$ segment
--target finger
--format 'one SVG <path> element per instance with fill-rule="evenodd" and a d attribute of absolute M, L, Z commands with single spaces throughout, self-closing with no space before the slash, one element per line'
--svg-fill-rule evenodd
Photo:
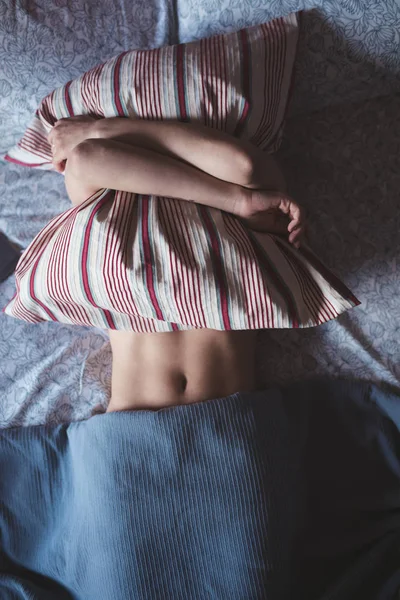
<path fill-rule="evenodd" d="M 288 227 L 287 229 L 289 233 L 289 234 L 298 235 L 303 233 L 305 228 L 303 224 L 302 223 L 298 223 L 296 224 L 292 227 L 293 222 L 291 222 Z"/>
<path fill-rule="evenodd" d="M 290 243 L 294 243 L 300 241 L 301 237 L 301 232 L 297 231 L 289 235 L 289 239 L 288 237 Z"/>
<path fill-rule="evenodd" d="M 290 197 L 286 195 L 280 197 L 279 210 L 290 217 L 290 220 L 297 223 L 302 221 L 304 217 L 302 208 Z"/>
<path fill-rule="evenodd" d="M 55 163 L 60 163 L 66 159 L 65 154 L 64 152 L 60 151 L 60 149 L 55 147 L 53 147 L 52 150 L 52 156 L 53 154 L 52 161 Z"/>
<path fill-rule="evenodd" d="M 292 201 L 290 205 L 289 212 L 290 216 L 293 221 L 300 222 L 303 220 L 303 212 L 301 207 L 297 204 L 293 202 Z"/>
<path fill-rule="evenodd" d="M 296 203 L 291 197 L 287 195 L 283 195 L 280 202 L 279 209 L 286 214 L 290 214 L 291 220 L 301 221 L 304 217 L 304 212 L 301 206 Z"/>
<path fill-rule="evenodd" d="M 293 239 L 290 237 L 288 242 L 296 248 L 300 248 L 301 244 L 301 239 Z"/>
<path fill-rule="evenodd" d="M 303 230 L 299 229 L 289 235 L 289 242 L 298 247 L 303 243 L 304 239 L 304 234 Z"/>
<path fill-rule="evenodd" d="M 291 220 L 288 226 L 288 231 L 289 233 L 293 231 L 302 227 L 303 225 L 301 221 L 295 220 Z"/>
<path fill-rule="evenodd" d="M 290 215 L 290 206 L 292 201 L 288 196 L 280 194 L 277 194 L 277 198 L 278 204 L 276 207 L 277 208 L 286 215 Z"/>
<path fill-rule="evenodd" d="M 304 228 L 300 227 L 291 232 L 288 237 L 289 242 L 295 245 L 299 246 L 304 240 Z"/>
<path fill-rule="evenodd" d="M 62 173 L 65 169 L 65 160 L 61 161 L 57 161 L 53 160 L 53 166 L 56 171 Z"/>
<path fill-rule="evenodd" d="M 54 127 L 53 129 L 48 136 L 48 143 L 52 146 L 53 154 L 54 152 L 54 148 L 57 144 L 59 140 L 59 134 L 56 130 L 55 132 Z"/>

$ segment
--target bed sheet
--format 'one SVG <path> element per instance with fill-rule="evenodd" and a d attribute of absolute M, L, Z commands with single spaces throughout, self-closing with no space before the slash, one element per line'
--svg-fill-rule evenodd
<path fill-rule="evenodd" d="M 296 69 L 296 85 L 290 109 L 290 115 L 305 113 L 343 102 L 353 102 L 398 92 L 400 87 L 400 0 L 218 0 L 177 0 L 179 36 L 181 42 L 260 23 L 296 11 L 303 11 Z"/>
<path fill-rule="evenodd" d="M 286 169 L 292 192 L 310 209 L 311 245 L 362 300 L 363 304 L 335 322 L 307 331 L 261 332 L 258 359 L 260 384 L 301 379 L 317 374 L 357 378 L 400 388 L 400 348 L 398 342 L 400 327 L 400 284 L 398 251 L 400 173 L 397 167 L 400 135 L 398 115 L 400 59 L 398 55 L 400 7 L 395 1 L 371 3 L 368 20 L 359 9 L 367 3 L 356 0 L 331 1 L 304 15 L 294 99 L 280 156 Z M 54 0 L 54 10 L 43 0 L 23 3 L 0 3 L 0 151 L 9 148 L 22 133 L 42 95 L 100 61 L 127 48 L 157 46 L 213 33 L 262 21 L 297 8 L 310 7 L 309 3 L 221 0 L 217 19 L 215 4 L 207 0 L 170 2 L 159 0 L 131 3 L 121 0 L 117 4 L 104 0 L 89 7 L 75 0 Z M 31 325 L 0 314 L 0 427 L 71 421 L 87 418 L 98 405 L 105 407 L 110 393 L 111 353 L 106 332 L 51 323 Z M 27 170 L 15 165 L 0 163 L 0 186 L 7 191 L 0 200 L 0 228 L 23 249 L 49 220 L 70 206 L 59 174 Z M 0 306 L 4 306 L 14 293 L 15 282 L 12 276 L 0 286 Z M 388 15 L 384 38 L 375 31 L 385 11 Z M 346 52 L 346 48 L 355 44 L 360 50 L 357 60 Z M 360 39 L 373 57 L 372 65 L 361 52 Z M 339 28 L 347 40 L 345 45 L 331 33 Z M 340 60 L 347 66 L 345 81 L 339 73 Z"/>
<path fill-rule="evenodd" d="M 78 0 L 7 0 L 0 3 L 0 150 L 1 155 L 20 138 L 42 98 L 53 89 L 108 58 L 128 49 L 157 47 L 178 42 L 174 3 L 164 0 L 100 0 L 94 4 Z M 106 402 L 109 395 L 111 360 L 107 333 L 100 331 L 48 323 L 33 325 L 0 314 L 0 427 L 78 420 L 90 416 L 93 406 Z M 70 206 L 65 190 L 63 178 L 54 173 L 45 173 L 0 162 L 0 186 L 8 191 L 0 199 L 0 228 L 23 250 L 49 220 Z M 0 306 L 4 306 L 15 291 L 15 277 L 11 277 L 0 285 Z"/>
<path fill-rule="evenodd" d="M 400 214 L 400 171 L 398 167 L 400 147 L 399 94 L 352 104 L 343 104 L 289 120 L 279 156 L 285 169 L 290 192 L 307 208 L 310 245 L 323 261 L 341 276 L 362 304 L 334 321 L 310 330 L 261 332 L 259 376 L 264 383 L 291 381 L 320 375 L 373 381 L 387 387 L 400 388 L 400 252 L 399 248 Z"/>

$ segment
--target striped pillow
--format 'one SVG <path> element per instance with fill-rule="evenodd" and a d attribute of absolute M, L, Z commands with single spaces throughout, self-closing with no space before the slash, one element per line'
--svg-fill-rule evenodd
<path fill-rule="evenodd" d="M 26 166 L 52 169 L 51 149 L 46 137 L 58 119 L 78 115 L 135 117 L 153 120 L 165 120 L 196 121 L 251 141 L 258 146 L 273 151 L 279 146 L 291 83 L 298 36 L 298 15 L 293 15 L 227 35 L 221 35 L 191 43 L 172 46 L 146 51 L 125 52 L 95 67 L 78 78 L 55 90 L 43 100 L 22 139 L 6 154 L 5 159 Z"/>
<path fill-rule="evenodd" d="M 55 218 L 38 234 L 21 257 L 16 270 L 16 294 L 2 312 L 33 323 L 48 320 L 104 328 L 149 332 L 210 328 L 219 330 L 306 327 L 321 324 L 358 304 L 358 300 L 305 247 L 298 252 L 284 240 L 276 236 L 251 232 L 236 218 L 224 212 L 187 202 L 101 189 L 78 207 L 73 207 Z M 298 33 L 297 15 L 290 16 L 227 35 L 149 51 L 134 51 L 121 54 L 53 92 L 43 100 L 32 123 L 20 143 L 7 154 L 7 160 L 33 167 L 52 168 L 47 134 L 59 118 L 82 114 L 197 121 L 247 139 L 271 152 L 279 146 L 290 87 Z"/>

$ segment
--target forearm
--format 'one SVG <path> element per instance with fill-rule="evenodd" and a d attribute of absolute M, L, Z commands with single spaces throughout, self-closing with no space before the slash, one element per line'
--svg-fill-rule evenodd
<path fill-rule="evenodd" d="M 102 140 L 93 139 L 78 145 L 72 152 L 67 164 L 68 173 L 85 184 L 86 190 L 83 195 L 100 188 L 109 188 L 129 192 L 177 198 L 220 209 L 240 216 L 249 196 L 249 191 L 238 185 L 223 181 L 178 160 L 141 147 L 131 146 L 114 139 Z"/>
<path fill-rule="evenodd" d="M 114 118 L 108 118 L 97 121 L 94 127 L 95 138 L 111 138 L 125 143 L 143 147 L 174 158 L 191 165 L 217 178 L 234 183 L 242 184 L 247 182 L 247 170 L 249 166 L 246 154 L 241 147 L 239 141 L 224 133 L 197 123 L 192 124 L 170 121 L 157 122 L 140 119 Z"/>
<path fill-rule="evenodd" d="M 217 178 L 244 186 L 253 186 L 274 188 L 282 182 L 277 176 L 277 167 L 273 158 L 250 143 L 236 138 L 221 131 L 204 126 L 198 123 L 191 124 L 174 121 L 157 122 L 140 119 L 118 118 L 102 119 L 94 123 L 93 137 L 104 139 L 114 139 L 131 145 L 143 147 L 174 158 L 191 165 Z"/>

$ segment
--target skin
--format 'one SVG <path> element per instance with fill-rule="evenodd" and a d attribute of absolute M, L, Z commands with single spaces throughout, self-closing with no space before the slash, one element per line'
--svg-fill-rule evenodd
<path fill-rule="evenodd" d="M 49 135 L 53 153 L 53 165 L 57 171 L 64 172 L 67 191 L 73 204 L 77 206 L 101 188 L 118 189 L 123 191 L 164 196 L 166 201 L 176 198 L 214 207 L 234 214 L 254 230 L 286 235 L 290 243 L 300 246 L 305 227 L 303 211 L 297 203 L 287 195 L 283 175 L 274 159 L 254 146 L 221 132 L 200 125 L 174 122 L 157 122 L 120 118 L 96 120 L 87 116 L 58 120 Z M 146 409 L 157 410 L 163 407 L 204 401 L 229 395 L 238 391 L 250 391 L 256 388 L 254 368 L 256 336 L 255 331 L 235 331 L 231 332 L 204 329 L 179 332 L 140 334 L 128 331 L 109 331 L 113 360 L 111 397 L 107 411 Z"/>

